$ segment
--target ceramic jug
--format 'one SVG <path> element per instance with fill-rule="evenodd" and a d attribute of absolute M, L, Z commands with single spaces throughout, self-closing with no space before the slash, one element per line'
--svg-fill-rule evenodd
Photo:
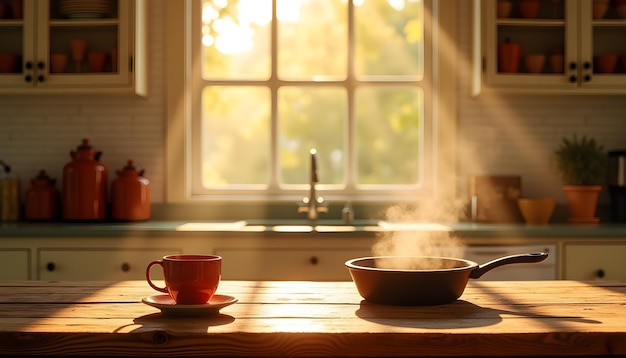
<path fill-rule="evenodd" d="M 41 170 L 37 176 L 31 180 L 31 186 L 26 191 L 24 205 L 25 206 L 24 217 L 27 220 L 39 221 L 54 220 L 59 218 L 59 199 L 60 195 L 58 191 L 55 187 L 56 179 L 51 179 L 44 170 Z"/>
<path fill-rule="evenodd" d="M 108 171 L 105 165 L 99 161 L 102 152 L 96 152 L 90 144 L 89 139 L 83 139 L 81 145 L 78 146 L 76 151 L 71 151 L 70 154 L 72 160 L 64 166 L 63 173 L 62 202 L 62 211 L 63 219 L 67 220 L 88 221 L 105 219 L 107 206 L 107 179 Z"/>
<path fill-rule="evenodd" d="M 111 189 L 111 219 L 128 221 L 145 220 L 150 218 L 150 185 L 148 180 L 143 175 L 144 171 L 137 169 L 133 160 L 128 160 L 127 165 L 121 170 L 117 170 L 117 178 L 112 182 Z"/>

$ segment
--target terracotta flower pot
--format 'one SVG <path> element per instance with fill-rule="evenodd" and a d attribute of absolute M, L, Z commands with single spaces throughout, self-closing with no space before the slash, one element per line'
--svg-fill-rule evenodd
<path fill-rule="evenodd" d="M 504 73 L 517 73 L 519 69 L 520 60 L 521 58 L 522 48 L 520 44 L 512 43 L 504 43 L 498 45 L 498 71 Z"/>
<path fill-rule="evenodd" d="M 587 186 L 565 185 L 563 189 L 566 195 L 569 214 L 568 221 L 579 223 L 598 222 L 599 218 L 595 217 L 599 194 L 602 189 L 600 185 L 594 186 Z"/>

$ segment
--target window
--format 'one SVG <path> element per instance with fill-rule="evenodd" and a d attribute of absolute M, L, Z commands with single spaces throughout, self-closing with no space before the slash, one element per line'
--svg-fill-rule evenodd
<path fill-rule="evenodd" d="M 169 33 L 170 63 L 180 65 L 170 74 L 169 179 L 169 201 L 205 200 L 298 200 L 305 194 L 310 182 L 311 148 L 317 149 L 318 175 L 318 193 L 328 199 L 360 201 L 401 201 L 432 197 L 445 183 L 446 164 L 441 166 L 446 125 L 441 126 L 439 47 L 437 0 L 189 0 L 182 10 L 170 4 L 168 14 L 181 20 L 177 30 Z"/>

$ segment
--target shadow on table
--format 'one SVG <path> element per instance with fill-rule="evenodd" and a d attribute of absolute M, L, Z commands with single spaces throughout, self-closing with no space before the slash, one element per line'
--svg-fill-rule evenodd
<path fill-rule="evenodd" d="M 482 307 L 463 300 L 458 300 L 449 304 L 430 306 L 403 306 L 381 305 L 362 300 L 359 307 L 356 311 L 356 316 L 367 321 L 385 325 L 401 327 L 436 329 L 466 328 L 487 326 L 497 324 L 503 320 L 502 315 L 511 315 L 520 317 L 539 318 L 551 318 L 558 322 L 568 321 L 573 322 L 581 322 L 595 324 L 600 324 L 601 322 L 574 316 L 559 316 L 545 315 L 533 312 L 531 307 L 522 308 L 518 311 L 502 310 Z"/>
<path fill-rule="evenodd" d="M 206 333 L 210 327 L 225 325 L 229 324 L 235 321 L 234 317 L 229 315 L 221 314 L 204 317 L 184 317 L 165 315 L 161 313 L 154 313 L 135 318 L 132 324 L 119 327 L 114 332 L 119 332 L 128 327 L 133 327 L 133 331 L 166 329 L 169 324 L 178 327 L 184 327 L 186 331 L 193 332 Z M 140 328 L 136 326 L 140 324 Z"/>

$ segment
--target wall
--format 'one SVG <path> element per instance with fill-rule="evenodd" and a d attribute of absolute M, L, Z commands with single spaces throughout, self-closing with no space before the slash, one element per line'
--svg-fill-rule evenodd
<path fill-rule="evenodd" d="M 83 137 L 90 137 L 96 149 L 104 151 L 102 160 L 112 172 L 123 167 L 127 159 L 133 159 L 146 170 L 146 175 L 151 181 L 153 203 L 164 202 L 166 85 L 164 76 L 165 38 L 165 0 L 149 0 L 149 82 L 150 94 L 147 99 L 127 98 L 77 97 L 73 96 L 55 97 L 30 96 L 16 97 L 0 96 L 0 158 L 9 162 L 22 179 L 23 189 L 28 185 L 27 180 L 35 176 L 39 169 L 44 169 L 61 182 L 63 165 L 70 160 L 69 151 L 75 149 Z M 471 1 L 459 1 L 461 14 L 459 22 L 459 117 L 459 188 L 463 196 L 469 175 L 486 173 L 521 175 L 524 196 L 552 196 L 564 203 L 559 180 L 551 162 L 551 154 L 563 135 L 574 133 L 587 133 L 597 138 L 607 149 L 626 148 L 626 99 L 622 96 L 545 96 L 488 94 L 474 97 L 470 94 L 471 72 L 468 68 L 472 45 L 471 32 Z"/>

